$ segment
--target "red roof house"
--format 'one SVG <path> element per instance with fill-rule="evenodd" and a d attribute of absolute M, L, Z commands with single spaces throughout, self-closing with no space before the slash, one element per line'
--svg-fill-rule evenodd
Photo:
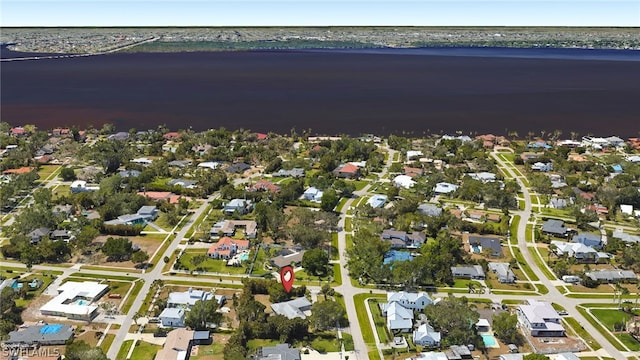
<path fill-rule="evenodd" d="M 208 256 L 215 259 L 231 259 L 238 251 L 247 250 L 249 247 L 249 240 L 239 240 L 233 239 L 229 237 L 223 237 L 216 243 L 212 245 L 209 249 L 207 253 Z"/>
<path fill-rule="evenodd" d="M 333 172 L 334 175 L 338 177 L 354 179 L 358 178 L 360 175 L 360 171 L 359 167 L 351 163 L 347 163 L 347 164 L 337 167 Z"/>

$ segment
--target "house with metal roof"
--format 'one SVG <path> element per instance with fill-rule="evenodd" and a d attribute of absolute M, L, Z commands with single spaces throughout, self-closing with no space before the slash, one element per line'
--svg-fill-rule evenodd
<path fill-rule="evenodd" d="M 419 326 L 418 329 L 413 332 L 413 342 L 415 345 L 431 347 L 439 347 L 441 339 L 441 333 L 434 330 L 434 328 L 430 325 L 425 323 Z"/>
<path fill-rule="evenodd" d="M 40 311 L 42 315 L 57 316 L 66 317 L 70 319 L 90 321 L 98 314 L 98 306 L 92 303 L 97 300 L 105 294 L 109 289 L 108 285 L 90 281 L 78 282 L 68 281 L 57 288 L 58 295 L 41 307 Z"/>
<path fill-rule="evenodd" d="M 412 329 L 414 316 L 412 310 L 406 308 L 399 303 L 395 302 L 391 302 L 385 309 L 385 311 L 383 314 L 387 319 L 386 323 L 388 328 L 392 333 L 397 332 L 408 332 Z"/>
<path fill-rule="evenodd" d="M 543 224 L 542 228 L 542 232 L 548 234 L 555 236 L 562 237 L 567 237 L 572 230 L 564 225 L 564 221 L 560 220 L 552 219 L 547 219 Z"/>
<path fill-rule="evenodd" d="M 257 358 L 259 360 L 301 360 L 301 355 L 299 350 L 295 348 L 291 348 L 289 344 L 279 344 L 269 347 L 263 347 L 258 351 Z"/>
<path fill-rule="evenodd" d="M 471 266 L 461 266 L 451 267 L 452 276 L 458 278 L 476 279 L 483 280 L 486 278 L 484 271 L 480 265 L 475 265 Z"/>
<path fill-rule="evenodd" d="M 517 308 L 518 319 L 523 328 L 527 330 L 533 337 L 560 337 L 565 336 L 566 333 L 564 328 L 561 323 L 561 319 L 556 310 L 552 307 L 550 303 L 541 301 L 529 300 L 527 304 L 519 305 Z"/>
<path fill-rule="evenodd" d="M 46 324 L 40 325 L 20 326 L 18 330 L 9 332 L 8 339 L 3 341 L 3 345 L 8 348 L 28 348 L 53 345 L 65 345 L 68 341 L 74 337 L 74 329 L 71 325 L 65 324 Z"/>
<path fill-rule="evenodd" d="M 386 195 L 381 195 L 377 194 L 372 196 L 367 200 L 367 204 L 373 208 L 379 208 L 383 207 L 385 203 L 386 203 L 388 198 Z"/>
<path fill-rule="evenodd" d="M 187 360 L 191 353 L 192 343 L 194 331 L 183 329 L 185 328 L 173 329 L 168 333 L 162 349 L 157 352 L 154 359 L 159 360 Z"/>
<path fill-rule="evenodd" d="M 190 309 L 194 306 L 197 301 L 206 301 L 214 299 L 213 293 L 206 291 L 190 288 L 186 291 L 182 292 L 170 292 L 167 301 L 167 307 L 176 308 L 181 308 Z"/>
<path fill-rule="evenodd" d="M 181 308 L 174 308 L 166 307 L 159 316 L 161 323 L 162 327 L 173 327 L 171 328 L 180 327 L 186 326 L 184 322 L 186 313 L 185 314 L 185 309 Z"/>
<path fill-rule="evenodd" d="M 515 283 L 515 276 L 508 263 L 489 262 L 488 265 L 489 269 L 496 275 L 500 283 Z"/>
<path fill-rule="evenodd" d="M 271 307 L 274 312 L 279 315 L 283 315 L 289 319 L 300 318 L 304 319 L 311 315 L 310 311 L 312 303 L 304 297 L 300 297 L 289 301 L 277 303 L 272 304 Z"/>
<path fill-rule="evenodd" d="M 390 304 L 394 302 L 401 304 L 405 308 L 422 312 L 426 306 L 433 304 L 433 300 L 431 298 L 427 293 L 423 292 L 416 293 L 410 292 L 401 291 L 399 292 L 387 292 L 387 304 L 381 304 L 381 309 L 386 313 L 386 308 Z"/>
<path fill-rule="evenodd" d="M 237 211 L 241 215 L 245 214 L 249 212 L 253 209 L 253 205 L 251 200 L 241 199 L 236 198 L 231 200 L 223 206 L 223 212 L 226 214 L 232 214 Z"/>
<path fill-rule="evenodd" d="M 417 209 L 417 211 L 424 215 L 432 217 L 436 217 L 441 215 L 443 210 L 435 204 L 426 203 L 424 204 L 420 204 Z"/>
<path fill-rule="evenodd" d="M 439 194 L 448 194 L 454 192 L 458 189 L 458 186 L 456 185 L 444 182 L 440 182 L 442 183 L 437 183 L 434 189 L 434 193 Z"/>
<path fill-rule="evenodd" d="M 587 272 L 585 275 L 591 279 L 598 282 L 603 283 L 611 283 L 629 281 L 633 281 L 637 280 L 637 275 L 633 271 L 629 270 L 617 270 L 600 270 Z"/>
<path fill-rule="evenodd" d="M 579 243 L 597 249 L 601 249 L 603 245 L 601 235 L 597 234 L 587 233 L 580 233 L 573 236 L 572 241 L 575 243 Z"/>
<path fill-rule="evenodd" d="M 500 239 L 492 237 L 482 236 L 469 236 L 469 241 L 470 251 L 474 253 L 485 253 L 491 256 L 496 257 L 500 257 L 503 255 L 502 250 Z"/>

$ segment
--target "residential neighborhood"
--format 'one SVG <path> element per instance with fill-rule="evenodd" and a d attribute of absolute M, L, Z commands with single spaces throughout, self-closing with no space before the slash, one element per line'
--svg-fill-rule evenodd
<path fill-rule="evenodd" d="M 597 137 L 548 133 L 537 136 L 456 135 L 363 137 L 260 134 L 245 130 L 212 129 L 201 133 L 163 128 L 124 132 L 107 125 L 100 129 L 37 129 L 29 124 L 0 124 L 0 208 L 1 346 L 9 359 L 19 359 L 27 350 L 57 351 L 69 358 L 86 358 L 91 350 L 103 359 L 467 359 L 522 359 L 532 353 L 553 358 L 636 359 L 640 350 L 640 310 L 637 306 L 640 266 L 640 163 L 635 142 L 608 134 Z M 284 288 L 280 271 L 293 267 L 292 289 Z"/>

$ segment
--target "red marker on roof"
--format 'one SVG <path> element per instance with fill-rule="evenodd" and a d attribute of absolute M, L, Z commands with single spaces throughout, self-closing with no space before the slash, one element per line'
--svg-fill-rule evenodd
<path fill-rule="evenodd" d="M 288 293 L 291 291 L 293 285 L 294 279 L 294 272 L 292 267 L 290 266 L 285 266 L 281 268 L 280 273 L 280 279 L 285 291 Z"/>

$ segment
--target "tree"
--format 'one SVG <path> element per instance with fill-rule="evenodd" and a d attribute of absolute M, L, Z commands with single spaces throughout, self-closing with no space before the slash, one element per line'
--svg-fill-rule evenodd
<path fill-rule="evenodd" d="M 329 189 L 324 192 L 322 197 L 321 200 L 321 208 L 325 211 L 333 211 L 340 199 L 335 190 L 331 189 Z"/>
<path fill-rule="evenodd" d="M 328 296 L 332 296 L 335 294 L 335 290 L 331 287 L 331 285 L 327 283 L 327 284 L 322 285 L 320 292 L 324 297 L 324 298 L 326 301 Z"/>
<path fill-rule="evenodd" d="M 108 360 L 107 356 L 103 353 L 101 347 L 96 347 L 92 348 L 90 345 L 83 341 L 79 340 L 75 340 L 70 344 L 66 346 L 65 355 L 65 359 L 72 360 Z"/>
<path fill-rule="evenodd" d="M 116 261 L 124 261 L 129 259 L 132 253 L 132 245 L 131 241 L 127 238 L 121 237 L 117 238 L 109 237 L 101 249 L 104 254 L 108 256 L 111 260 Z"/>
<path fill-rule="evenodd" d="M 61 170 L 60 175 L 64 181 L 71 181 L 76 180 L 76 176 L 74 170 L 68 167 L 65 167 Z"/>
<path fill-rule="evenodd" d="M 327 274 L 327 267 L 329 263 L 329 259 L 327 253 L 323 250 L 318 248 L 314 248 L 305 252 L 302 259 L 302 266 L 309 274 L 319 276 L 323 276 Z"/>
<path fill-rule="evenodd" d="M 333 300 L 325 300 L 327 301 L 317 302 L 312 305 L 312 310 L 311 321 L 315 329 L 320 331 L 333 328 L 337 325 L 343 327 L 348 325 L 348 321 L 346 316 L 346 312 L 342 305 Z"/>
<path fill-rule="evenodd" d="M 208 300 L 206 301 L 200 300 L 195 303 L 190 312 L 187 313 L 184 324 L 195 330 L 203 330 L 209 328 L 209 324 L 214 324 L 216 325 L 220 323 L 222 319 L 222 313 L 217 312 L 218 304 L 216 300 Z"/>
<path fill-rule="evenodd" d="M 475 325 L 479 318 L 479 313 L 469 306 L 468 302 L 466 297 L 455 298 L 452 294 L 449 297 L 434 305 L 427 306 L 423 311 L 435 329 L 443 333 L 443 345 L 468 344 L 475 344 L 477 339 Z"/>
<path fill-rule="evenodd" d="M 149 259 L 149 256 L 146 251 L 138 250 L 131 255 L 131 260 L 135 263 L 140 265 L 140 266 Z"/>
<path fill-rule="evenodd" d="M 518 322 L 516 314 L 510 314 L 507 312 L 503 312 L 493 317 L 493 329 L 496 337 L 505 343 L 522 344 L 522 339 L 518 330 Z"/>

